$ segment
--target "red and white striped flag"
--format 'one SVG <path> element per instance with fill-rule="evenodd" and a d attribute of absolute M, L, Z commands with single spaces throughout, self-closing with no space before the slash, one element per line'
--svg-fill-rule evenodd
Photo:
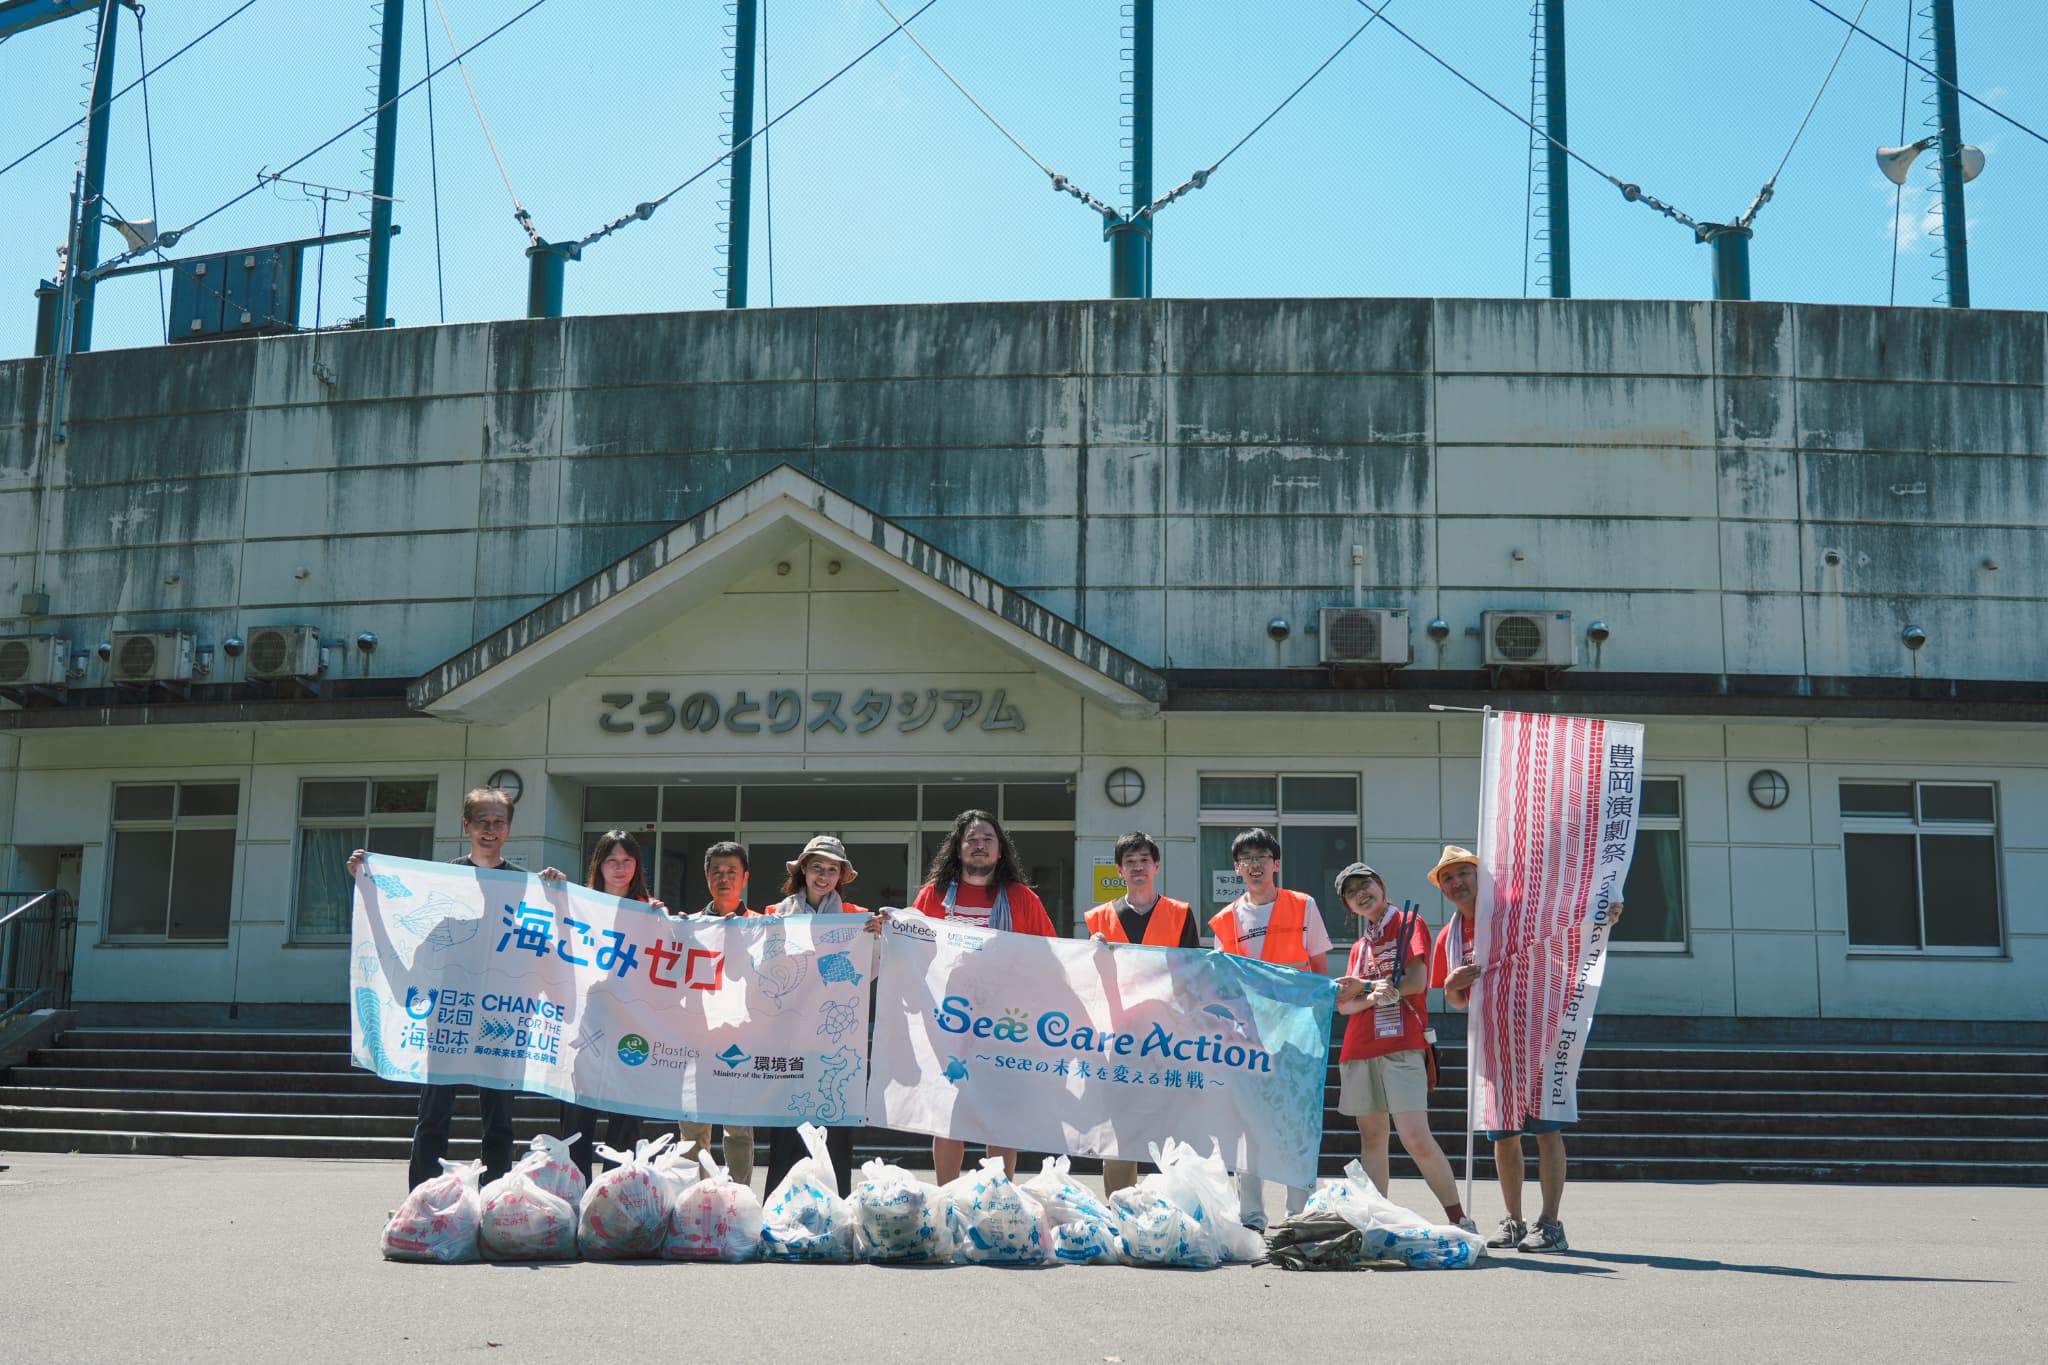
<path fill-rule="evenodd" d="M 1576 1083 L 1604 967 L 1613 902 L 1621 898 L 1634 848 L 1643 727 L 1635 723 L 1505 712 L 1486 716 L 1481 770 L 1475 956 L 1486 968 L 1471 999 L 1469 1116 L 1473 1129 L 1501 1131 L 1521 1129 L 1528 1120 L 1576 1120 Z"/>

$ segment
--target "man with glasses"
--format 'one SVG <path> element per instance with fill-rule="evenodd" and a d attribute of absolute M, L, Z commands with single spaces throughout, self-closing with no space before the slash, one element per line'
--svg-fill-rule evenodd
<path fill-rule="evenodd" d="M 1042 902 L 1027 883 L 1015 846 L 992 813 L 972 808 L 959 814 L 929 867 L 926 881 L 913 900 L 914 909 L 929 917 L 984 928 L 1048 937 L 1057 936 Z M 934 1167 L 937 1183 L 943 1186 L 959 1176 L 964 1159 L 964 1142 L 936 1136 L 933 1141 Z M 988 1144 L 988 1154 L 1002 1158 L 1007 1175 L 1015 1177 L 1017 1149 Z"/>
<path fill-rule="evenodd" d="M 1232 842 L 1232 861 L 1246 891 L 1209 920 L 1218 951 L 1324 974 L 1331 945 L 1326 926 L 1313 897 L 1279 887 L 1281 848 L 1276 837 L 1261 827 L 1241 832 Z M 1248 1171 L 1238 1176 L 1242 1220 L 1247 1227 L 1262 1231 L 1267 1227 L 1263 1181 Z M 1287 1186 L 1286 1205 L 1289 1216 L 1302 1212 L 1310 1191 L 1306 1188 Z"/>
<path fill-rule="evenodd" d="M 470 844 L 468 853 L 452 860 L 455 865 L 494 870 L 527 871 L 521 864 L 501 856 L 511 829 L 513 804 L 503 791 L 486 787 L 470 790 L 463 800 L 462 829 Z M 447 1154 L 458 1086 L 451 1084 L 426 1084 L 422 1088 L 409 1162 L 408 1191 L 441 1173 L 439 1160 Z M 512 1111 L 515 1091 L 478 1085 L 482 1124 L 480 1154 L 484 1162 L 483 1184 L 496 1179 L 510 1169 L 514 1140 Z M 352 879 L 362 874 L 366 850 L 356 849 L 350 854 L 346 865 Z M 555 884 L 566 880 L 565 874 L 551 865 L 539 873 L 543 880 Z"/>

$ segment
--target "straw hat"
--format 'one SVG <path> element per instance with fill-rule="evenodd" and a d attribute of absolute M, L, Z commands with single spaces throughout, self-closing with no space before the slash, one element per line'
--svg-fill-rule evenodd
<path fill-rule="evenodd" d="M 847 856 L 845 846 L 841 840 L 832 836 L 821 835 L 811 838 L 797 858 L 786 863 L 787 871 L 793 876 L 798 874 L 803 863 L 811 857 L 821 857 L 840 864 L 842 869 L 841 886 L 851 885 L 857 879 L 857 872 Z"/>
<path fill-rule="evenodd" d="M 1441 891 L 1440 873 L 1446 868 L 1462 863 L 1471 865 L 1477 870 L 1477 856 L 1470 850 L 1458 845 L 1446 845 L 1436 864 L 1427 875 L 1427 879 Z"/>

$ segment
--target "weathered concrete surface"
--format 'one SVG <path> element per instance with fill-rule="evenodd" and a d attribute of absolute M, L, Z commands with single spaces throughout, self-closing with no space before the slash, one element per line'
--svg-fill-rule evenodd
<path fill-rule="evenodd" d="M 421 1267 L 379 1261 L 376 1233 L 404 1178 L 399 1164 L 3 1155 L 15 1168 L 0 1175 L 0 1281 L 8 1285 L 7 1357 L 24 1361 L 327 1361 L 484 1359 L 509 1362 L 686 1357 L 738 1361 L 826 1358 L 861 1365 L 927 1360 L 1169 1362 L 1491 1356 L 1535 1362 L 1946 1360 L 2028 1359 L 2048 1326 L 2048 1192 L 2037 1188 L 1905 1189 L 1737 1185 L 1573 1184 L 1564 1211 L 1575 1251 L 1548 1259 L 1505 1252 L 1469 1272 L 1296 1274 L 1260 1266 L 1177 1273 L 1132 1269 L 605 1264 Z M 1396 1182 L 1397 1200 L 1427 1200 L 1419 1183 Z M 1494 1191 L 1480 1191 L 1481 1217 L 1498 1210 Z"/>
<path fill-rule="evenodd" d="M 1587 671 L 2034 678 L 2047 617 L 2039 542 L 2048 466 L 2048 320 L 2043 314 L 1668 301 L 1323 299 L 1104 301 L 713 312 L 472 324 L 321 337 L 330 385 L 312 373 L 312 338 L 260 339 L 81 356 L 73 371 L 68 442 L 47 443 L 48 362 L 0 361 L 0 612 L 33 588 L 50 592 L 52 617 L 0 619 L 0 632 L 53 631 L 90 645 L 114 628 L 184 626 L 210 642 L 264 623 L 310 622 L 330 636 L 377 631 L 376 674 L 412 677 L 785 462 L 1155 668 L 1270 667 L 1264 621 L 1350 601 L 1350 546 L 1363 546 L 1369 600 L 1453 624 L 1438 667 L 1478 667 L 1481 647 L 1462 630 L 1484 608 L 1567 608 L 1613 632 Z M 1318 641 L 1299 629 L 1279 660 L 1313 665 Z M 1907 623 L 1930 637 L 1917 657 L 1898 640 Z"/>

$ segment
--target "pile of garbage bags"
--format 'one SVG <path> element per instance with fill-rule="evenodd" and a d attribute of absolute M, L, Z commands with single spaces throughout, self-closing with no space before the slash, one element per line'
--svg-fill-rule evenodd
<path fill-rule="evenodd" d="M 1264 1258 L 1267 1241 L 1241 1223 L 1236 1187 L 1217 1146 L 1206 1155 L 1174 1139 L 1148 1149 L 1158 1171 L 1105 1201 L 1074 1181 L 1067 1156 L 1047 1157 L 1039 1174 L 1014 1182 L 993 1156 L 942 1188 L 880 1158 L 863 1164 L 849 1196 L 842 1198 L 822 1126 L 805 1124 L 798 1131 L 807 1151 L 763 1202 L 705 1153 L 671 1148 L 672 1134 L 640 1142 L 632 1152 L 596 1147 L 610 1166 L 587 1185 L 568 1155 L 570 1139 L 541 1136 L 505 1176 L 479 1189 L 481 1163 L 442 1162 L 444 1172 L 415 1188 L 383 1229 L 382 1252 L 386 1259 L 440 1263 L 617 1259 L 736 1262 L 757 1259 L 823 1263 L 1114 1264 L 1203 1268 Z M 1480 1237 L 1435 1226 L 1379 1195 L 1354 1161 L 1343 1180 L 1323 1187 L 1309 1200 L 1308 1213 L 1350 1237 L 1340 1259 L 1399 1261 L 1418 1268 L 1463 1268 L 1484 1254 Z"/>

